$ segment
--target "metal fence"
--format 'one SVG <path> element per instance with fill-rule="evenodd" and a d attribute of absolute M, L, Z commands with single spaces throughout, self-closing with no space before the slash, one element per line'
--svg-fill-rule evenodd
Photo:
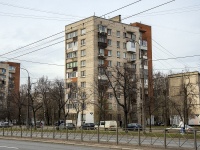
<path fill-rule="evenodd" d="M 166 148 L 179 148 L 196 149 L 194 150 L 200 149 L 200 131 L 195 130 L 191 132 L 188 132 L 184 134 L 180 134 L 180 132 L 176 130 L 156 129 L 152 129 L 150 133 L 149 130 L 144 130 L 130 131 L 126 129 L 117 128 L 115 131 L 107 131 L 98 129 L 88 130 L 79 129 L 73 130 L 66 129 L 58 130 L 54 127 L 44 127 L 35 129 L 31 127 L 28 129 L 24 126 L 18 127 L 20 126 L 15 126 L 7 128 L 0 128 L 0 136 L 9 137 L 33 138 L 58 139 L 67 140 L 86 141 L 90 141 L 100 143 L 111 143 L 116 145 L 120 144 L 146 146 L 158 146 Z"/>

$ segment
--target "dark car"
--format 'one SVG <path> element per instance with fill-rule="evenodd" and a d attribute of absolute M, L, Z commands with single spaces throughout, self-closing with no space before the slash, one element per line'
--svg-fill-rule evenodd
<path fill-rule="evenodd" d="M 136 123 L 131 123 L 127 125 L 127 130 L 136 131 L 139 129 L 140 130 L 142 130 L 142 126 L 140 124 Z"/>
<path fill-rule="evenodd" d="M 82 128 L 84 130 L 94 130 L 95 128 L 95 124 L 93 123 L 85 123 L 79 128 Z"/>
<path fill-rule="evenodd" d="M 76 129 L 76 126 L 72 123 L 66 123 L 66 128 L 70 130 L 72 130 Z"/>

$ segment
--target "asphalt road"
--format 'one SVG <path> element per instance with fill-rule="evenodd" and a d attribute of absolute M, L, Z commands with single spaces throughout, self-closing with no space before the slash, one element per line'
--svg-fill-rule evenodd
<path fill-rule="evenodd" d="M 108 148 L 105 148 L 101 147 L 101 148 L 85 146 L 77 146 L 73 145 L 59 144 L 44 143 L 38 142 L 23 141 L 9 140 L 2 140 L 1 138 L 0 143 L 0 150 L 95 150 L 108 150 Z"/>

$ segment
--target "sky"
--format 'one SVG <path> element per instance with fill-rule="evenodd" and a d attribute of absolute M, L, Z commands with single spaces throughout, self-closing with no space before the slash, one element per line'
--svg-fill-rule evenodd
<path fill-rule="evenodd" d="M 122 22 L 127 24 L 137 22 L 139 22 L 152 26 L 152 46 L 153 64 L 154 72 L 159 72 L 168 73 L 171 71 L 174 73 L 185 71 L 200 71 L 200 50 L 198 44 L 200 37 L 200 0 L 176 0 L 169 2 L 172 0 L 117 0 L 113 1 L 109 0 L 103 0 L 99 1 L 91 0 L 42 0 L 0 0 L 0 61 L 6 61 L 17 62 L 21 64 L 21 67 L 26 69 L 29 71 L 31 82 L 35 82 L 43 76 L 47 77 L 51 80 L 57 79 L 64 79 L 65 75 L 64 70 L 65 57 L 64 32 L 65 25 L 69 24 L 94 15 L 108 19 L 109 18 L 119 15 L 122 17 Z M 27 72 L 21 69 L 21 84 L 27 83 Z M 151 8 L 165 3 L 166 4 L 154 9 Z M 110 14 L 108 13 L 118 9 L 119 8 L 123 8 Z M 43 39 L 50 36 L 53 36 L 51 38 Z M 137 1 L 137 3 L 131 4 Z M 37 42 L 42 39 L 44 40 Z"/>

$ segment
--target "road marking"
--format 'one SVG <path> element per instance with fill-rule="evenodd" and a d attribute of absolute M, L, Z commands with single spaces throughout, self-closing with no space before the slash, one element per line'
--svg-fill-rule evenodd
<path fill-rule="evenodd" d="M 0 146 L 1 147 L 11 149 L 18 149 L 20 148 L 14 147 L 2 146 Z"/>

